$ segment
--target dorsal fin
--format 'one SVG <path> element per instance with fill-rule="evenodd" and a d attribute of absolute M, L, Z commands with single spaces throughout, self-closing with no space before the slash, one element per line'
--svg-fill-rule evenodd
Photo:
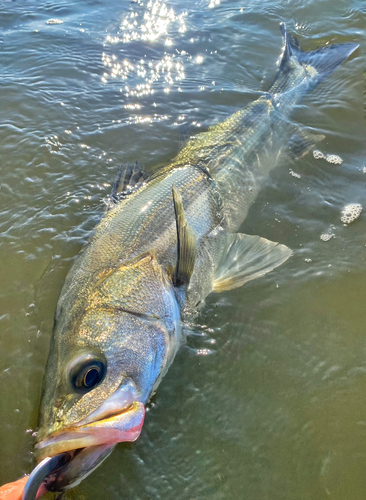
<path fill-rule="evenodd" d="M 184 212 L 182 199 L 180 194 L 173 184 L 172 191 L 176 219 L 177 237 L 177 261 L 173 279 L 176 286 L 188 286 L 194 267 L 196 258 L 197 244 L 195 234 L 188 224 Z"/>
<path fill-rule="evenodd" d="M 114 182 L 112 188 L 107 205 L 107 209 L 111 208 L 116 204 L 117 204 L 124 199 L 129 195 L 137 190 L 147 178 L 146 172 L 137 163 L 130 165 L 128 164 L 120 166 L 118 173 Z"/>

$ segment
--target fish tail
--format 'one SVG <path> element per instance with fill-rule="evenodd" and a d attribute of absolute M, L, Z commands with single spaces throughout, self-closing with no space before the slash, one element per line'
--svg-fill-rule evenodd
<path fill-rule="evenodd" d="M 337 44 L 323 47 L 314 51 L 306 52 L 302 50 L 297 39 L 292 35 L 287 32 L 285 24 L 281 22 L 280 27 L 284 41 L 284 50 L 278 71 L 275 79 L 269 90 L 270 94 L 277 94 L 286 92 L 300 85 L 305 87 L 304 91 L 311 90 L 330 74 L 358 48 L 360 44 L 352 43 Z"/>

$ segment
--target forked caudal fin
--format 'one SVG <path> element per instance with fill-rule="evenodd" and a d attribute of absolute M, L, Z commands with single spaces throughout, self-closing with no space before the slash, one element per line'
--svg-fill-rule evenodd
<path fill-rule="evenodd" d="M 285 92 L 302 83 L 306 83 L 308 89 L 313 88 L 331 73 L 359 47 L 359 44 L 353 43 L 349 43 L 329 45 L 313 51 L 307 52 L 302 50 L 297 39 L 292 35 L 288 33 L 284 23 L 280 23 L 280 27 L 284 41 L 284 50 L 278 72 L 274 82 L 269 91 L 271 94 L 275 94 Z"/>

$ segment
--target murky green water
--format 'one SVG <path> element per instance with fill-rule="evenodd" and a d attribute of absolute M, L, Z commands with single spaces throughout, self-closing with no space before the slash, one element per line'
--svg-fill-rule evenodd
<path fill-rule="evenodd" d="M 0 70 L 1 92 L 0 123 L 0 393 L 0 483 L 13 480 L 32 469 L 32 433 L 36 428 L 40 389 L 57 298 L 69 266 L 103 212 L 103 199 L 108 193 L 119 164 L 137 160 L 150 171 L 168 161 L 178 151 L 180 124 L 189 124 L 189 134 L 223 119 L 258 95 L 273 78 L 282 43 L 278 26 L 281 21 L 299 35 L 308 50 L 329 42 L 358 41 L 362 48 L 301 103 L 292 118 L 326 137 L 318 148 L 343 158 L 340 166 L 309 156 L 274 170 L 241 229 L 286 244 L 296 252 L 293 258 L 273 273 L 238 290 L 210 296 L 186 346 L 182 348 L 153 401 L 140 439 L 133 445 L 119 445 L 110 458 L 75 491 L 74 498 L 103 499 L 246 499 L 251 500 L 364 499 L 366 494 L 366 260 L 366 215 L 345 228 L 339 216 L 346 203 L 366 204 L 365 143 L 363 77 L 366 34 L 366 8 L 363 0 L 264 1 L 214 0 L 177 2 L 157 0 L 128 2 L 4 0 L 0 6 Z M 323 233 L 336 235 L 325 243 L 319 238 Z M 49 19 L 61 19 L 63 24 L 46 24 Z"/>

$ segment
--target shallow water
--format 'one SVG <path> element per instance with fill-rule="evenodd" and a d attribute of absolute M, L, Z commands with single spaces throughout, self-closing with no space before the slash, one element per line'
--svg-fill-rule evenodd
<path fill-rule="evenodd" d="M 366 214 L 346 227 L 340 220 L 342 208 L 350 202 L 366 206 L 365 142 L 363 80 L 366 33 L 366 8 L 362 0 L 284 1 L 139 1 L 131 2 L 17 0 L 0 3 L 1 118 L 0 123 L 0 381 L 1 393 L 0 416 L 0 485 L 32 470 L 32 432 L 36 429 L 40 390 L 57 297 L 69 266 L 103 212 L 103 200 L 108 194 L 119 164 L 137 161 L 150 171 L 168 162 L 178 150 L 182 127 L 189 135 L 219 121 L 259 95 L 273 79 L 282 44 L 278 25 L 283 20 L 309 50 L 323 44 L 356 41 L 362 47 L 298 106 L 292 119 L 326 136 L 318 149 L 343 158 L 341 166 L 310 155 L 296 162 L 287 162 L 274 170 L 249 213 L 241 231 L 279 241 L 294 249 L 294 257 L 273 273 L 240 289 L 209 297 L 188 341 L 179 353 L 152 402 L 141 437 L 135 444 L 119 445 L 110 458 L 75 490 L 74 498 L 105 499 L 242 499 L 365 499 L 366 482 L 366 305 Z M 335 234 L 329 241 L 321 241 L 321 234 Z M 63 24 L 46 24 L 49 19 L 63 20 Z"/>

